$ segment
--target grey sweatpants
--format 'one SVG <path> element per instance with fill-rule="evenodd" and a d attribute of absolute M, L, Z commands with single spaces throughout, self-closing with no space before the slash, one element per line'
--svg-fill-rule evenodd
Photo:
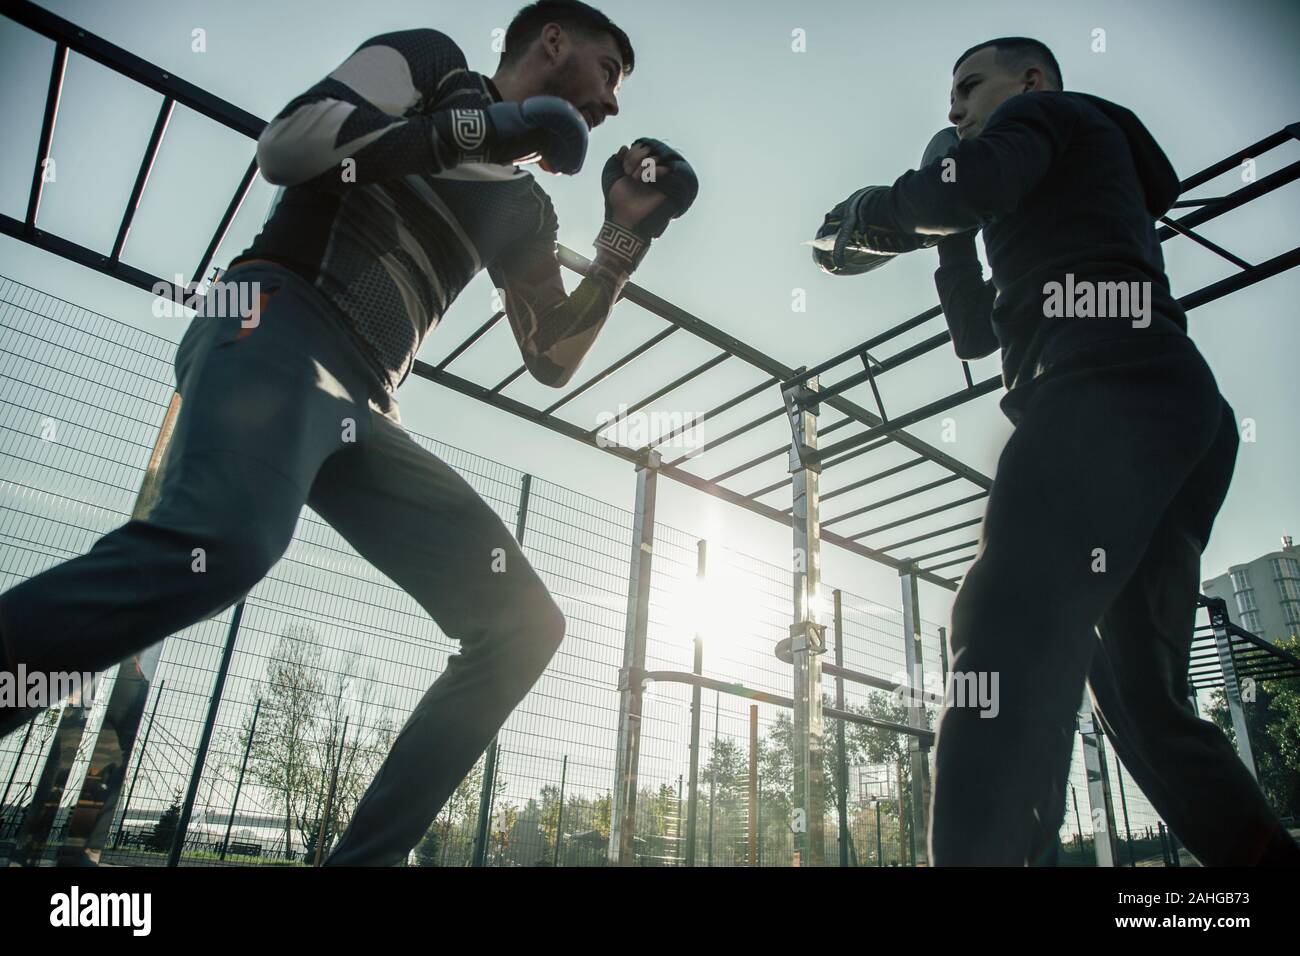
<path fill-rule="evenodd" d="M 11 666 L 24 663 L 29 671 L 99 671 L 235 603 L 263 578 L 287 548 L 304 503 L 332 525 L 362 556 L 411 595 L 461 648 L 412 712 L 327 863 L 335 865 L 393 865 L 402 861 L 551 659 L 564 636 L 565 618 L 503 522 L 454 470 L 415 442 L 399 425 L 396 408 L 348 335 L 328 314 L 319 294 L 299 276 L 272 263 L 237 264 L 223 282 L 259 282 L 262 296 L 259 322 L 248 327 L 238 318 L 197 317 L 175 353 L 181 405 L 157 501 L 146 520 L 133 520 L 101 538 L 88 553 L 38 574 L 0 596 L 0 645 Z"/>

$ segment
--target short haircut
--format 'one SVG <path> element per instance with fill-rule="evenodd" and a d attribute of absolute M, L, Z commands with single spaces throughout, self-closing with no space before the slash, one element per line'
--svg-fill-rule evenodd
<path fill-rule="evenodd" d="M 965 51 L 957 60 L 953 68 L 954 75 L 962 62 L 973 54 L 985 48 L 992 47 L 996 50 L 996 60 L 1000 66 L 1016 72 L 1035 66 L 1042 68 L 1048 79 L 1053 82 L 1058 89 L 1064 89 L 1060 67 L 1052 51 L 1042 42 L 1031 38 L 1019 37 L 1003 37 L 983 42 Z"/>
<path fill-rule="evenodd" d="M 591 37 L 607 34 L 615 40 L 623 65 L 623 77 L 629 75 L 634 68 L 635 56 L 628 35 L 599 10 L 579 0 L 539 0 L 518 11 L 507 29 L 501 63 L 506 65 L 516 62 L 525 52 L 531 43 L 540 36 L 545 24 L 556 23 L 565 28 Z"/>

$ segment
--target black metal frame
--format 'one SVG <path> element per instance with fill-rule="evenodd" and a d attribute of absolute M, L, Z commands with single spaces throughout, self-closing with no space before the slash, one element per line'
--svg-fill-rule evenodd
<path fill-rule="evenodd" d="M 713 357 L 629 405 L 628 414 L 641 410 L 734 358 L 757 371 L 756 383 L 710 408 L 696 422 L 712 419 L 772 388 L 782 401 L 773 409 L 711 441 L 701 451 L 716 449 L 763 424 L 814 404 L 832 408 L 844 417 L 819 429 L 820 437 L 857 425 L 862 429 L 816 450 L 793 448 L 799 459 L 820 472 L 885 446 L 902 446 L 916 457 L 820 494 L 827 501 L 921 464 L 937 465 L 943 475 L 920 480 L 908 490 L 822 520 L 822 539 L 901 572 L 914 571 L 920 579 L 953 591 L 962 576 L 936 573 L 971 561 L 975 554 L 952 554 L 978 545 L 976 540 L 938 548 L 916 558 L 900 551 L 979 523 L 979 518 L 961 521 L 885 544 L 869 546 L 862 540 L 973 503 L 988 495 L 991 478 L 907 432 L 905 428 L 995 391 L 1002 383 L 997 376 L 975 383 L 967 362 L 960 361 L 966 387 L 891 418 L 884 408 L 880 377 L 950 341 L 946 329 L 882 358 L 875 351 L 941 315 L 937 305 L 811 368 L 793 369 L 632 282 L 622 296 L 667 323 L 666 327 L 606 367 L 595 371 L 550 404 L 539 408 L 506 395 L 504 390 L 526 372 L 522 364 L 495 385 L 487 386 L 458 375 L 451 368 L 505 316 L 498 310 L 436 365 L 418 360 L 412 373 L 632 463 L 642 464 L 676 433 L 662 435 L 640 448 L 623 447 L 599 436 L 617 420 L 592 430 L 560 417 L 556 412 L 580 395 L 645 356 L 680 330 L 716 349 Z M 185 106 L 255 140 L 266 122 L 25 0 L 10 4 L 4 15 L 56 43 L 39 149 L 25 221 L 0 215 L 0 231 L 148 291 L 164 286 L 177 298 L 197 296 L 206 270 L 252 185 L 258 166 L 253 158 L 184 291 L 121 260 L 123 246 L 175 104 Z M 37 228 L 44 160 L 48 157 L 69 51 L 84 55 L 161 94 L 163 100 L 112 250 L 106 255 Z M 1199 235 L 1193 228 L 1300 178 L 1300 161 L 1222 197 L 1181 200 L 1178 205 L 1197 208 L 1179 219 L 1164 218 L 1160 240 L 1183 234 L 1238 266 L 1241 272 L 1182 297 L 1181 302 L 1189 310 L 1300 264 L 1300 247 L 1254 266 Z M 687 456 L 657 463 L 657 470 L 669 478 L 790 527 L 792 511 L 759 500 L 792 484 L 788 478 L 745 493 L 723 484 L 792 451 L 788 441 L 735 467 L 707 476 L 686 470 Z M 831 531 L 830 527 L 950 484 L 956 485 L 954 499 L 856 531 Z M 1300 124 L 1292 124 L 1182 181 L 1183 194 L 1239 164 L 1300 136 Z M 812 392 L 805 384 L 848 363 L 861 363 L 861 369 Z M 561 266 L 584 275 L 591 261 L 561 245 L 557 252 Z M 850 388 L 869 384 L 876 408 L 874 412 L 846 396 Z M 918 562 L 948 556 L 924 568 Z"/>

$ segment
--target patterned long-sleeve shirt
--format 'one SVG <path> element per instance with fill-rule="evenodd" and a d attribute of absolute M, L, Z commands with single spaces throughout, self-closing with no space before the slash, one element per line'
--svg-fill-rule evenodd
<path fill-rule="evenodd" d="M 427 28 L 383 34 L 366 41 L 332 73 L 287 104 L 259 136 L 257 156 L 264 179 L 283 188 L 261 233 L 230 265 L 253 258 L 277 261 L 309 280 L 331 304 L 390 392 L 409 374 L 419 347 L 467 283 L 484 267 L 504 294 L 505 312 L 528 371 L 540 381 L 557 388 L 572 379 L 648 244 L 613 222 L 605 222 L 596 241 L 597 253 L 591 270 L 570 295 L 564 288 L 556 255 L 557 220 L 550 199 L 526 169 L 483 162 L 484 110 L 502 98 L 489 78 L 468 70 L 463 53 L 448 36 Z"/>

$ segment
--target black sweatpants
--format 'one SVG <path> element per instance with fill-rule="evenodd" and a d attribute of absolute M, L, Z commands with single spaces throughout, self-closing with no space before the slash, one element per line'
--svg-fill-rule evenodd
<path fill-rule="evenodd" d="M 259 323 L 246 329 L 238 318 L 194 318 L 176 352 L 176 373 L 182 407 L 170 442 L 158 501 L 145 520 L 133 520 L 103 537 L 85 554 L 28 579 L 0 596 L 0 642 L 12 666 L 23 662 L 29 671 L 99 671 L 235 603 L 263 578 L 288 547 L 302 507 L 307 503 L 365 558 L 413 597 L 461 648 L 410 715 L 326 864 L 391 865 L 402 862 L 515 707 L 538 679 L 563 639 L 565 618 L 504 523 L 457 472 L 414 441 L 400 425 L 398 412 L 344 330 L 332 322 L 316 290 L 298 275 L 272 264 L 246 264 L 227 271 L 223 282 L 258 282 L 264 299 Z M 0 711 L 0 735 L 32 715 Z"/>
<path fill-rule="evenodd" d="M 1182 843 L 1205 865 L 1300 863 L 1300 853 L 1222 731 L 1190 711 L 1186 678 L 1203 549 L 1230 482 L 1238 445 L 1235 420 L 1202 357 L 1186 336 L 1155 334 L 1120 343 L 1095 345 L 1002 400 L 1016 427 L 1001 455 L 987 508 L 979 553 L 960 587 L 952 613 L 952 671 L 998 673 L 999 711 L 992 719 L 973 708 L 947 708 L 938 727 L 930 852 L 935 865 L 1025 865 L 1048 850 L 1062 825 L 1077 711 L 1087 682 L 1098 720 L 1124 766 Z"/>

